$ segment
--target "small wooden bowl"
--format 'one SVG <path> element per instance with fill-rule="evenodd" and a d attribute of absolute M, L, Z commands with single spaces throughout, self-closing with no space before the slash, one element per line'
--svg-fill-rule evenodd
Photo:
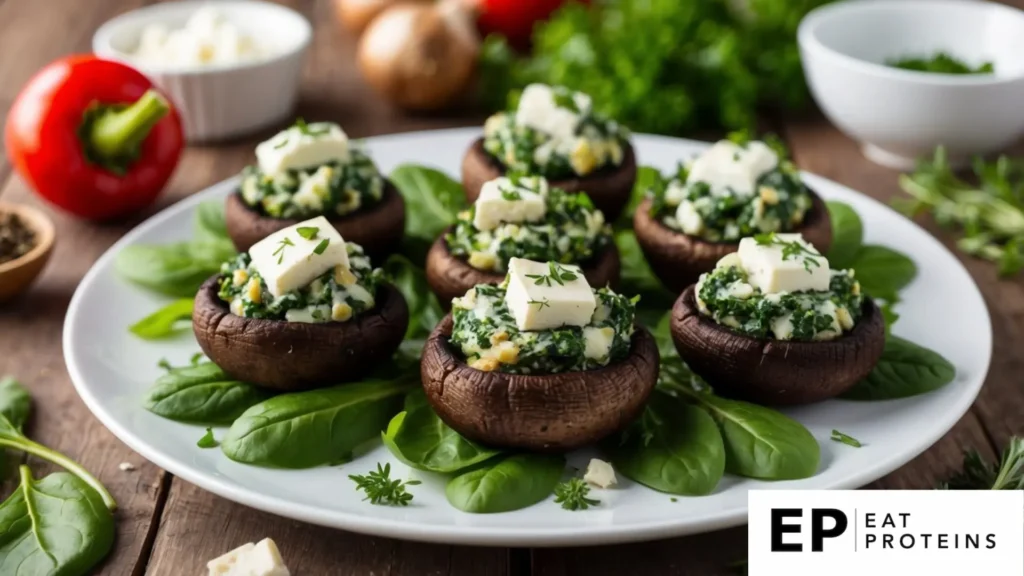
<path fill-rule="evenodd" d="M 7 301 L 27 290 L 45 267 L 51 255 L 55 241 L 55 228 L 50 218 L 38 209 L 23 205 L 0 203 L 0 213 L 12 213 L 17 215 L 26 227 L 32 229 L 35 234 L 35 246 L 27 253 L 16 259 L 0 264 L 0 303 Z"/>

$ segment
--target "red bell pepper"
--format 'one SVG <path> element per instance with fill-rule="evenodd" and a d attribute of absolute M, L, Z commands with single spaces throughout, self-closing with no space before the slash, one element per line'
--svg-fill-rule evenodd
<path fill-rule="evenodd" d="M 183 145 L 182 121 L 172 106 L 143 74 L 123 64 L 90 56 L 77 55 L 58 59 L 40 70 L 19 93 L 8 114 L 5 136 L 7 154 L 20 175 L 47 201 L 77 216 L 92 220 L 108 220 L 129 214 L 152 203 L 164 187 L 179 161 Z"/>
<path fill-rule="evenodd" d="M 484 35 L 491 33 L 497 33 L 506 37 L 512 46 L 519 48 L 527 48 L 534 26 L 537 22 L 548 19 L 561 5 L 566 4 L 567 0 L 477 0 L 479 16 L 478 21 L 479 28 Z M 589 4 L 589 0 L 572 0 L 577 3 Z"/>

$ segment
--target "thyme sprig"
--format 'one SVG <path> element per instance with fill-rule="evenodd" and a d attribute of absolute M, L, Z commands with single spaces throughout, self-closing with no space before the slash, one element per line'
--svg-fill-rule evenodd
<path fill-rule="evenodd" d="M 365 492 L 366 496 L 365 500 L 369 500 L 371 504 L 378 505 L 407 506 L 414 497 L 414 495 L 406 491 L 406 487 L 421 484 L 419 480 L 409 480 L 403 481 L 398 479 L 392 480 L 390 476 L 390 463 L 386 464 L 382 467 L 378 462 L 376 471 L 371 471 L 365 475 L 348 475 L 356 484 L 356 488 Z"/>
<path fill-rule="evenodd" d="M 536 285 L 541 285 L 550 287 L 555 284 L 562 285 L 566 282 L 570 282 L 577 279 L 577 274 L 552 262 L 548 262 L 549 272 L 546 274 L 528 274 L 526 277 L 534 280 Z"/>

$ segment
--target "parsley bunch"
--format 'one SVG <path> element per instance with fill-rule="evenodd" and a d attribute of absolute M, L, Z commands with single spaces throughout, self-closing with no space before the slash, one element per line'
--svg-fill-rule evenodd
<path fill-rule="evenodd" d="M 507 97 L 531 82 L 561 85 L 592 95 L 596 111 L 637 131 L 676 134 L 699 128 L 737 128 L 754 126 L 758 106 L 798 108 L 808 100 L 796 39 L 796 28 L 806 12 L 831 0 L 749 0 L 741 3 L 716 0 L 595 0 L 590 7 L 571 2 L 534 28 L 532 55 L 517 56 L 503 37 L 488 36 L 481 53 L 482 97 L 491 108 L 504 108 Z"/>
<path fill-rule="evenodd" d="M 932 159 L 922 161 L 912 174 L 900 176 L 900 186 L 911 198 L 894 199 L 893 205 L 909 216 L 929 211 L 941 225 L 962 230 L 963 236 L 958 243 L 959 248 L 969 254 L 997 262 L 1001 276 L 1014 275 L 1024 268 L 1024 162 L 1003 156 L 991 163 L 977 157 L 974 163 L 974 183 L 963 179 L 955 173 L 949 164 L 945 150 L 939 147 Z"/>

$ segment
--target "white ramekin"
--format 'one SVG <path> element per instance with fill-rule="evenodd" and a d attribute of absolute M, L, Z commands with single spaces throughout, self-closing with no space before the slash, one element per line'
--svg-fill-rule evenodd
<path fill-rule="evenodd" d="M 866 157 L 878 163 L 900 169 L 912 168 L 917 158 L 930 157 L 936 146 L 945 145 L 952 164 L 963 165 L 974 155 L 999 151 L 1017 140 L 1024 132 L 1024 11 L 985 1 L 949 0 L 860 0 L 831 3 L 810 12 L 799 26 L 798 38 L 806 79 L 817 104 L 834 125 L 861 143 Z M 942 50 L 975 65 L 987 60 L 995 63 L 994 75 L 946 75 L 904 70 L 885 65 L 886 59 L 917 55 L 928 56 Z"/>
<path fill-rule="evenodd" d="M 93 49 L 97 56 L 124 62 L 146 75 L 171 98 L 181 115 L 187 140 L 191 143 L 216 141 L 248 134 L 285 121 L 293 112 L 298 94 L 303 61 L 312 37 L 312 26 L 303 16 L 286 7 L 256 0 L 225 0 L 220 2 L 190 1 L 161 3 L 125 13 L 103 24 L 93 36 Z M 135 59 L 131 53 L 137 47 L 142 30 L 148 25 L 157 23 L 179 29 L 198 8 L 212 4 L 229 21 L 261 43 L 270 45 L 274 51 L 269 57 L 250 62 L 183 67 L 163 66 Z"/>

